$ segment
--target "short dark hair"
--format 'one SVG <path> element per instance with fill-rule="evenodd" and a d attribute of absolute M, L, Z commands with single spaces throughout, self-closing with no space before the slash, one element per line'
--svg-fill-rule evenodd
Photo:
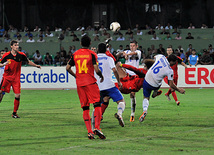
<path fill-rule="evenodd" d="M 148 69 L 153 65 L 155 61 L 152 59 L 146 59 L 144 62 L 146 66 Z"/>
<path fill-rule="evenodd" d="M 138 43 L 138 42 L 134 40 L 129 43 L 133 43 L 137 45 Z"/>
<path fill-rule="evenodd" d="M 98 46 L 98 53 L 105 53 L 106 51 L 106 44 L 104 43 L 100 43 Z"/>
<path fill-rule="evenodd" d="M 13 44 L 18 43 L 16 40 L 12 40 L 10 43 L 11 46 L 13 46 Z"/>
<path fill-rule="evenodd" d="M 169 62 L 171 61 L 176 62 L 177 60 L 177 56 L 173 54 L 172 54 L 167 57 L 167 58 Z"/>
<path fill-rule="evenodd" d="M 91 43 L 91 38 L 89 36 L 85 35 L 81 38 L 81 45 L 84 47 L 89 47 Z"/>

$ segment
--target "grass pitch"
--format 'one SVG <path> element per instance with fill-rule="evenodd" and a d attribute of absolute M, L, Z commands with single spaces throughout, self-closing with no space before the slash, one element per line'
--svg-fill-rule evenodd
<path fill-rule="evenodd" d="M 167 90 L 163 88 L 163 94 L 155 99 L 151 98 L 147 116 L 142 124 L 138 120 L 142 112 L 142 101 L 143 99 L 142 90 L 136 94 L 137 102 L 135 122 L 129 122 L 130 114 L 130 100 L 129 95 L 124 95 L 126 102 L 126 108 L 123 116 L 125 124 L 124 129 L 119 125 L 117 119 L 114 118 L 114 114 L 117 110 L 116 103 L 110 102 L 109 106 L 104 115 L 104 119 L 101 123 L 102 132 L 106 135 L 106 140 L 97 139 L 91 140 L 87 139 L 87 131 L 82 116 L 82 112 L 76 90 L 22 90 L 21 101 L 20 107 L 18 113 L 21 119 L 13 119 L 11 115 L 13 108 L 13 104 L 14 96 L 13 92 L 5 95 L 3 100 L 0 104 L 0 154 L 64 154 L 154 154 L 214 154 L 214 89 L 186 89 L 186 95 L 177 94 L 178 98 L 181 102 L 180 107 L 172 100 L 168 102 L 164 94 Z"/>

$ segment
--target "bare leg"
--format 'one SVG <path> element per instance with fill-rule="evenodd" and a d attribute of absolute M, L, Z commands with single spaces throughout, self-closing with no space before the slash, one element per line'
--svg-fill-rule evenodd
<path fill-rule="evenodd" d="M 123 78 L 127 76 L 127 74 L 124 68 L 120 67 L 121 66 L 117 63 L 116 65 L 117 71 L 119 75 L 119 78 Z"/>

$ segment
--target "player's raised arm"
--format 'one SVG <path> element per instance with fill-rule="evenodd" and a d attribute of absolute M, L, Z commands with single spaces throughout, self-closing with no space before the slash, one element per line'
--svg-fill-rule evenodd
<path fill-rule="evenodd" d="M 185 67 L 186 69 L 187 67 L 187 65 L 183 62 L 181 62 L 181 65 Z"/>
<path fill-rule="evenodd" d="M 36 64 L 28 59 L 28 64 L 30 65 L 41 69 L 41 66 Z"/>
<path fill-rule="evenodd" d="M 129 53 L 128 52 L 127 56 L 130 55 L 135 55 L 139 54 L 135 51 L 133 51 Z"/>

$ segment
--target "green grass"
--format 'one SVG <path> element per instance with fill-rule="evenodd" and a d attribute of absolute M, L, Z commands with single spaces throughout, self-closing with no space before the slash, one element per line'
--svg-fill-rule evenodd
<path fill-rule="evenodd" d="M 97 138 L 94 140 L 88 140 L 87 135 L 87 131 L 82 116 L 82 110 L 80 106 L 76 90 L 22 90 L 21 102 L 19 112 L 20 119 L 13 119 L 11 115 L 13 108 L 14 93 L 5 94 L 3 101 L 0 104 L 0 154 L 78 154 L 167 154 L 214 154 L 214 89 L 186 89 L 186 95 L 177 94 L 182 104 L 178 107 L 174 101 L 167 101 L 164 95 L 158 97 L 150 100 L 150 105 L 148 110 L 148 114 L 144 122 L 140 123 L 138 119 L 142 112 L 142 90 L 137 93 L 137 98 L 136 117 L 135 122 L 129 122 L 130 112 L 130 100 L 129 95 L 124 95 L 127 104 L 123 116 L 125 123 L 125 128 L 119 126 L 118 122 L 114 117 L 114 113 L 117 111 L 116 104 L 111 101 L 102 121 L 101 126 L 103 133 L 107 136 L 106 140 L 101 140 Z M 168 90 L 164 89 L 163 94 Z"/>

